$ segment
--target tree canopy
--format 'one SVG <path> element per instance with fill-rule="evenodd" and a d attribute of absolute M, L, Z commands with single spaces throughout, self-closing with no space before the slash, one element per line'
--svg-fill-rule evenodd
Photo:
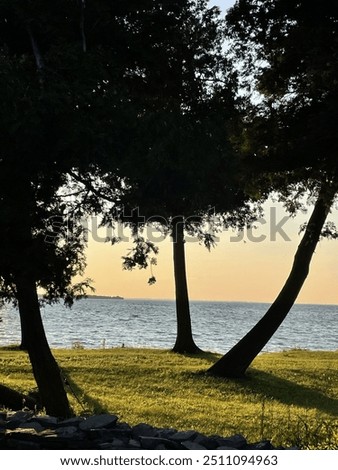
<path fill-rule="evenodd" d="M 182 311 L 189 325 L 188 298 L 184 262 L 184 248 L 177 254 L 178 245 L 184 243 L 184 230 L 191 235 L 197 235 L 209 248 L 213 243 L 212 233 L 202 230 L 206 220 L 214 218 L 216 214 L 220 216 L 220 225 L 243 224 L 249 216 L 248 198 L 243 189 L 243 172 L 239 155 L 231 141 L 232 134 L 239 122 L 236 75 L 231 63 L 223 52 L 225 27 L 217 8 L 208 8 L 205 0 L 181 3 L 179 9 L 171 1 L 143 16 L 143 29 L 150 42 L 147 54 L 139 58 L 139 66 L 142 71 L 139 81 L 130 90 L 130 98 L 136 111 L 136 118 L 130 130 L 130 145 L 118 163 L 112 158 L 102 165 L 99 186 L 91 178 L 91 184 L 95 186 L 97 193 L 102 192 L 102 187 L 116 189 L 116 179 L 118 174 L 124 186 L 115 203 L 105 214 L 102 224 L 110 224 L 115 220 L 131 226 L 135 235 L 136 246 L 132 253 L 124 259 L 124 267 L 147 266 L 147 256 L 156 253 L 156 248 L 139 234 L 147 224 L 155 224 L 172 237 L 174 242 L 175 279 L 180 278 L 176 285 L 177 312 Z M 183 334 L 182 345 L 173 349 L 183 353 L 196 350 L 188 327 Z M 178 324 L 182 317 L 178 312 Z M 181 265 L 180 275 L 176 268 Z"/>
<path fill-rule="evenodd" d="M 299 197 L 308 192 L 315 201 L 315 206 L 296 253 L 290 274 L 279 294 L 262 319 L 226 354 L 209 369 L 212 374 L 223 376 L 241 376 L 255 357 L 265 345 L 283 321 L 296 299 L 308 274 L 311 260 L 321 235 L 330 235 L 330 223 L 323 229 L 325 222 L 338 190 L 336 154 L 337 148 L 337 136 L 333 126 L 337 116 L 337 36 L 338 14 L 337 6 L 327 1 L 315 4 L 304 1 L 292 2 L 285 0 L 270 1 L 254 0 L 239 0 L 230 11 L 227 19 L 238 57 L 242 60 L 243 83 L 248 87 L 249 114 L 245 124 L 243 147 L 248 155 L 265 173 L 261 183 L 265 189 L 272 188 L 282 193 L 282 200 L 292 213 L 297 209 Z"/>
<path fill-rule="evenodd" d="M 336 171 L 337 142 L 335 128 L 337 117 L 337 20 L 338 12 L 336 3 L 326 0 L 318 3 L 305 1 L 293 2 L 286 0 L 269 1 L 255 0 L 239 0 L 229 12 L 227 19 L 231 38 L 234 42 L 243 73 L 243 83 L 256 98 L 254 107 L 255 123 L 251 133 L 257 152 L 262 157 L 267 156 L 270 163 L 266 162 L 273 169 L 295 169 L 299 168 L 307 174 L 316 176 L 319 169 Z"/>

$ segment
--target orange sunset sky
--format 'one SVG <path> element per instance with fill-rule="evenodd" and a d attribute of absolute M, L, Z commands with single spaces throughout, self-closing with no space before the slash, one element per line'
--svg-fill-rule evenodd
<path fill-rule="evenodd" d="M 220 240 L 216 247 L 209 252 L 205 247 L 194 241 L 186 241 L 186 256 L 190 299 L 195 300 L 221 300 L 271 302 L 278 293 L 286 279 L 291 267 L 294 254 L 300 241 L 299 226 L 307 220 L 312 208 L 305 214 L 300 214 L 294 219 L 289 219 L 281 226 L 286 236 L 274 232 L 271 226 L 271 211 L 276 210 L 276 223 L 282 222 L 285 212 L 281 206 L 269 201 L 265 206 L 265 225 L 258 223 L 251 235 L 245 232 L 242 241 L 230 240 L 237 235 L 231 231 L 220 233 Z M 122 270 L 122 258 L 132 246 L 132 241 L 125 241 L 115 246 L 102 242 L 106 235 L 105 229 L 100 229 L 98 233 L 90 232 L 87 254 L 87 269 L 85 275 L 93 279 L 97 295 L 119 295 L 128 298 L 174 299 L 174 291 L 172 255 L 172 244 L 169 238 L 158 243 L 159 248 L 158 265 L 153 268 L 153 272 L 158 282 L 150 287 L 147 282 L 151 274 L 149 270 L 140 270 L 128 271 Z M 311 303 L 338 304 L 338 285 L 337 240 L 322 240 L 318 245 L 312 261 L 310 274 L 298 299 L 299 303 Z M 337 209 L 327 219 L 337 222 Z M 257 237 L 266 238 L 259 242 L 251 241 Z M 123 234 L 128 238 L 128 231 L 124 228 Z"/>

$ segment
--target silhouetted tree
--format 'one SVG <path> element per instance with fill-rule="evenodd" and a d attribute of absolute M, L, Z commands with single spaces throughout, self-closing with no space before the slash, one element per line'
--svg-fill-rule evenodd
<path fill-rule="evenodd" d="M 70 127 L 75 110 L 74 93 L 59 79 L 66 76 L 57 66 L 65 39 L 69 30 L 65 14 L 53 11 L 52 3 L 23 4 L 3 1 L 0 5 L 1 26 L 0 39 L 0 85 L 1 103 L 0 120 L 2 129 L 0 171 L 0 211 L 1 215 L 0 230 L 0 273 L 1 295 L 5 300 L 17 303 L 19 309 L 22 332 L 22 347 L 27 350 L 43 404 L 49 414 L 60 416 L 70 416 L 71 412 L 59 368 L 50 350 L 42 323 L 37 287 L 45 288 L 45 301 L 53 301 L 61 297 L 69 304 L 78 289 L 71 286 L 72 277 L 84 268 L 83 245 L 80 238 L 69 240 L 61 233 L 47 241 L 46 225 L 51 216 L 64 215 L 58 191 L 66 182 L 64 169 L 69 157 L 62 153 L 63 141 L 68 136 L 62 133 L 62 127 L 67 123 Z M 70 55 L 76 56 L 67 49 L 64 65 L 69 64 Z M 81 292 L 84 285 L 77 285 Z M 63 28 L 60 32 L 60 21 Z"/>
<path fill-rule="evenodd" d="M 296 300 L 309 272 L 310 263 L 324 226 L 325 221 L 332 205 L 337 189 L 337 185 L 333 187 L 331 184 L 324 184 L 319 194 L 312 214 L 309 220 L 303 237 L 297 249 L 291 271 L 281 291 L 266 313 L 258 323 L 227 353 L 212 366 L 209 368 L 208 372 L 214 375 L 224 377 L 242 377 L 250 364 L 261 351 L 273 335 L 284 320 Z"/>
<path fill-rule="evenodd" d="M 297 250 L 291 272 L 282 290 L 266 314 L 255 327 L 224 356 L 209 369 L 210 373 L 223 377 L 243 375 L 252 361 L 269 340 L 286 316 L 296 299 L 307 276 L 311 259 L 321 234 L 330 235 L 330 225 L 324 226 L 338 188 L 336 155 L 337 151 L 337 137 L 334 124 L 337 120 L 338 89 L 336 79 L 338 64 L 336 53 L 337 47 L 337 5 L 328 1 L 317 3 L 302 1 L 297 2 L 249 0 L 239 0 L 228 14 L 228 22 L 234 47 L 242 61 L 243 82 L 256 97 L 248 106 L 248 118 L 245 125 L 243 149 L 262 172 L 270 172 L 269 179 L 265 179 L 265 186 L 281 192 L 287 208 L 292 211 L 296 210 L 298 204 L 296 194 L 289 189 L 298 186 L 302 195 L 308 184 L 318 196 L 302 240 Z"/>
<path fill-rule="evenodd" d="M 120 210 L 115 206 L 105 214 L 103 223 L 111 224 L 113 219 L 132 227 L 136 244 L 135 248 L 124 260 L 124 267 L 131 269 L 136 266 L 147 267 L 147 258 L 155 254 L 153 245 L 139 235 L 146 224 L 155 224 L 173 240 L 173 251 L 177 322 L 177 338 L 173 350 L 180 353 L 194 353 L 199 351 L 192 334 L 185 262 L 185 233 L 197 236 L 209 247 L 213 244 L 212 233 L 203 230 L 205 223 L 217 213 L 225 225 L 243 221 L 248 214 L 245 203 L 248 199 L 242 189 L 240 162 L 230 140 L 231 131 L 238 119 L 236 108 L 236 77 L 230 64 L 223 51 L 224 27 L 217 8 L 207 8 L 206 0 L 162 2 L 150 5 L 142 14 L 142 34 L 147 37 L 150 49 L 145 57 L 139 59 L 143 79 L 130 92 L 138 108 L 137 118 L 132 129 L 132 140 L 130 148 L 119 164 L 119 173 L 125 182 L 125 189 L 119 199 Z M 114 187 L 116 171 L 115 167 L 101 178 L 105 185 Z"/>
<path fill-rule="evenodd" d="M 50 415 L 69 416 L 70 410 L 59 369 L 48 345 L 41 318 L 37 287 L 44 289 L 44 301 L 53 302 L 62 297 L 68 304 L 88 286 L 86 282 L 71 286 L 72 278 L 84 269 L 82 229 L 77 220 L 87 207 L 79 207 L 76 199 L 71 214 L 63 201 L 62 190 L 68 182 L 67 174 L 74 166 L 88 171 L 89 164 L 94 166 L 95 156 L 104 152 L 105 145 L 109 146 L 110 140 L 105 144 L 106 109 L 109 108 L 109 119 L 113 120 L 114 112 L 111 101 L 106 103 L 102 85 L 114 81 L 115 91 L 119 90 L 119 80 L 122 76 L 120 64 L 124 64 L 123 74 L 128 70 L 128 62 L 122 40 L 128 29 L 122 2 L 98 2 L 84 14 L 84 3 L 75 1 L 29 3 L 0 1 L 0 91 L 1 99 L 0 122 L 2 133 L 0 148 L 0 229 L 0 268 L 1 296 L 7 300 L 17 302 L 21 321 L 23 346 L 28 352 L 43 404 Z M 68 215 L 67 225 L 57 222 L 58 228 L 50 233 L 48 227 L 57 219 Z M 115 93 L 115 104 L 121 102 Z M 71 228 L 71 238 L 66 231 Z M 115 147 L 121 145 L 122 137 Z"/>

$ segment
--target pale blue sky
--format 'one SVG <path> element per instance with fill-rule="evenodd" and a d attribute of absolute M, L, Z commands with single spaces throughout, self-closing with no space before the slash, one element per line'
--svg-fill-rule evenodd
<path fill-rule="evenodd" d="M 209 2 L 211 6 L 214 5 L 216 5 L 220 7 L 224 12 L 235 3 L 235 0 L 210 0 L 210 2 Z"/>

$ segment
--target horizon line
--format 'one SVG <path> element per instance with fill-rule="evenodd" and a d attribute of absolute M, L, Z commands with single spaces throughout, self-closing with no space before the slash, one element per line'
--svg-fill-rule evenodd
<path fill-rule="evenodd" d="M 250 303 L 263 304 L 272 305 L 273 302 L 253 300 L 226 300 L 228 299 L 221 300 L 199 299 L 189 299 L 189 302 L 200 302 L 223 303 Z M 136 300 L 159 301 L 170 301 L 175 302 L 175 298 L 162 298 L 140 297 L 127 297 L 121 295 L 123 298 L 123 300 Z M 338 306 L 338 300 L 337 303 L 312 302 L 295 302 L 294 305 L 317 305 L 334 306 Z M 96 294 L 96 293 L 92 295 L 111 297 L 115 297 L 113 295 L 105 294 Z"/>

